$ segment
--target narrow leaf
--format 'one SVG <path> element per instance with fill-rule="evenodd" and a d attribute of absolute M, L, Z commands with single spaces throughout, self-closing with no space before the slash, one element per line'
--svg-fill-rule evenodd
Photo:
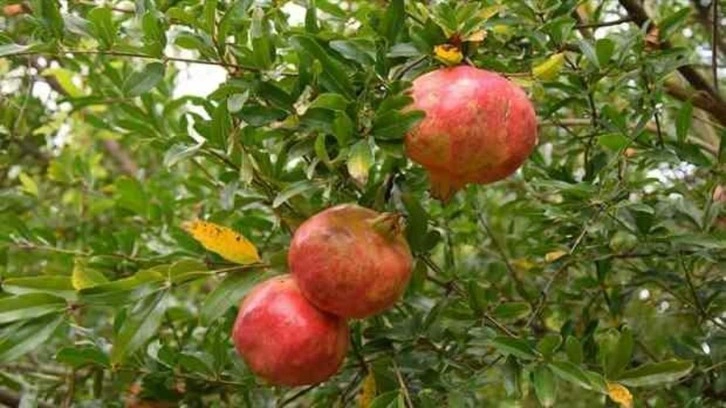
<path fill-rule="evenodd" d="M 673 382 L 686 375 L 693 369 L 693 363 L 689 361 L 670 360 L 665 362 L 645 364 L 639 367 L 625 372 L 618 378 L 618 382 L 628 386 L 649 386 Z"/>
<path fill-rule="evenodd" d="M 66 302 L 63 298 L 43 293 L 31 293 L 27 294 L 4 298 L 0 299 L 0 324 L 30 319 L 61 311 L 65 308 Z"/>
<path fill-rule="evenodd" d="M 111 360 L 112 364 L 120 363 L 129 354 L 133 352 L 141 346 L 148 340 L 155 335 L 160 324 L 167 307 L 170 295 L 168 291 L 164 291 L 155 295 L 149 296 L 141 302 L 129 312 L 115 339 L 111 352 Z"/>
<path fill-rule="evenodd" d="M 190 235 L 207 249 L 218 254 L 229 261 L 241 264 L 251 264 L 261 261 L 256 247 L 248 240 L 243 236 L 229 228 L 205 221 L 195 220 L 197 221 L 186 222 L 182 226 Z"/>

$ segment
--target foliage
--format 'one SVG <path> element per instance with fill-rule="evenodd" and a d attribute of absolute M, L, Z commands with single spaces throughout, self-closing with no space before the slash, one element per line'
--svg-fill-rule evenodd
<path fill-rule="evenodd" d="M 0 39 L 2 94 L 0 101 L 0 274 L 0 381 L 3 389 L 31 405 L 36 401 L 79 406 L 120 406 L 125 401 L 153 400 L 188 406 L 347 406 L 363 400 L 369 407 L 502 406 L 542 404 L 571 407 L 605 403 L 608 393 L 625 407 L 631 397 L 637 406 L 710 406 L 725 397 L 726 223 L 724 216 L 724 102 L 712 80 L 710 2 L 661 1 L 487 0 L 478 2 L 358 1 L 209 1 L 63 2 L 32 0 L 21 8 L 5 8 Z M 285 272 L 285 252 L 293 229 L 306 218 L 329 205 L 353 201 L 375 209 L 403 211 L 407 218 L 407 237 L 416 257 L 415 275 L 403 302 L 382 316 L 351 322 L 352 349 L 340 374 L 320 386 L 298 389 L 273 389 L 258 382 L 235 354 L 228 337 L 239 299 L 261 278 Z M 541 130 L 538 149 L 518 174 L 494 185 L 468 187 L 445 205 L 429 198 L 424 171 L 403 156 L 401 138 L 422 116 L 406 110 L 411 79 L 442 64 L 432 50 L 449 42 L 461 47 L 466 63 L 503 73 L 527 89 L 537 107 Z M 199 218 L 238 231 L 258 248 L 262 262 L 238 266 L 205 249 L 183 230 L 183 223 Z M 189 65 L 208 64 L 226 69 L 226 80 L 203 97 L 176 94 L 175 88 Z M 288 18 L 294 9 L 302 13 L 299 25 Z M 443 62 L 458 60 L 457 53 L 444 55 Z"/>

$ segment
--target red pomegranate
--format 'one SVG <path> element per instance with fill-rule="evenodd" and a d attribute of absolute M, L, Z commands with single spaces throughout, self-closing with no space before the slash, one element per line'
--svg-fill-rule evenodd
<path fill-rule="evenodd" d="M 518 87 L 498 74 L 469 66 L 459 66 L 439 69 L 425 74 L 414 80 L 412 89 L 413 109 L 424 111 L 427 116 L 406 135 L 405 146 L 407 155 L 428 170 L 434 196 L 445 201 L 466 184 L 470 183 L 485 184 L 500 180 L 515 172 L 531 153 L 537 141 L 537 124 L 535 110 L 524 92 Z"/>
<path fill-rule="evenodd" d="M 337 372 L 347 352 L 349 337 L 347 324 L 345 320 L 317 309 L 307 301 L 300 291 L 296 283 L 289 275 L 268 279 L 254 288 L 241 303 L 232 333 L 233 341 L 238 352 L 246 362 L 251 371 L 271 384 L 275 385 L 294 386 L 314 384 L 324 381 Z"/>
<path fill-rule="evenodd" d="M 348 318 L 364 318 L 388 309 L 402 296 L 411 275 L 412 256 L 401 230 L 400 218 L 397 214 L 381 213 L 352 204 L 346 204 L 330 208 L 315 215 L 303 223 L 295 233 L 289 250 L 288 261 L 291 273 L 297 281 L 303 294 L 314 304 L 325 311 Z"/>

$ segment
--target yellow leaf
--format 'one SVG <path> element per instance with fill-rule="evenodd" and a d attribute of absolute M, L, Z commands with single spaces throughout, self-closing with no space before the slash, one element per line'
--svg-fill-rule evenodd
<path fill-rule="evenodd" d="M 33 178 L 29 176 L 25 173 L 20 173 L 18 177 L 20 182 L 22 186 L 22 190 L 27 193 L 37 197 L 39 196 L 39 189 L 37 184 Z"/>
<path fill-rule="evenodd" d="M 561 258 L 566 255 L 567 255 L 567 252 L 562 250 L 556 250 L 551 252 L 550 252 L 545 255 L 545 261 L 549 263 L 553 262 Z"/>
<path fill-rule="evenodd" d="M 543 62 L 533 67 L 532 72 L 534 77 L 539 79 L 548 80 L 552 80 L 556 78 L 559 74 L 564 66 L 565 61 L 565 57 L 564 53 L 558 53 L 551 56 Z"/>
<path fill-rule="evenodd" d="M 354 145 L 351 149 L 347 163 L 348 172 L 358 185 L 363 186 L 365 185 L 368 179 L 369 171 L 373 160 L 370 146 L 366 140 L 361 140 Z"/>
<path fill-rule="evenodd" d="M 502 6 L 504 5 L 495 5 L 491 6 L 485 7 L 479 12 L 479 18 L 485 21 L 489 19 L 497 14 L 506 7 Z"/>
<path fill-rule="evenodd" d="M 434 47 L 434 54 L 437 59 L 444 63 L 448 65 L 455 65 L 460 63 L 463 59 L 463 55 L 460 49 L 454 45 L 448 44 L 442 44 Z"/>
<path fill-rule="evenodd" d="M 525 88 L 530 88 L 534 85 L 534 81 L 530 78 L 524 77 L 520 77 L 516 76 L 518 77 L 509 77 L 508 79 L 519 86 Z"/>
<path fill-rule="evenodd" d="M 506 35 L 504 36 L 508 35 L 513 34 L 514 30 L 511 26 L 502 24 L 499 24 L 492 27 L 492 31 L 497 34 Z"/>
<path fill-rule="evenodd" d="M 621 408 L 633 408 L 633 399 L 632 395 L 628 389 L 624 386 L 620 384 L 616 383 L 608 383 L 608 395 L 611 400 L 619 404 Z"/>
<path fill-rule="evenodd" d="M 529 260 L 525 258 L 520 258 L 512 260 L 512 264 L 519 269 L 527 271 L 535 267 L 537 265 L 536 264 Z"/>
<path fill-rule="evenodd" d="M 197 220 L 196 221 L 186 222 L 182 226 L 190 235 L 207 249 L 218 254 L 229 261 L 241 264 L 249 264 L 259 262 L 260 260 L 256 247 L 243 236 L 232 230 L 226 227 L 203 221 Z"/>
<path fill-rule="evenodd" d="M 80 290 L 108 282 L 108 279 L 103 274 L 96 270 L 87 268 L 84 261 L 77 258 L 74 263 L 71 280 L 72 285 L 76 290 Z"/>
<path fill-rule="evenodd" d="M 360 393 L 358 397 L 358 406 L 361 408 L 368 408 L 371 404 L 376 395 L 376 384 L 374 376 L 372 372 L 370 372 L 363 381 Z"/>
<path fill-rule="evenodd" d="M 53 77 L 65 92 L 71 97 L 79 97 L 83 96 L 83 91 L 75 84 L 73 80 L 75 73 L 72 71 L 62 68 L 49 68 L 42 71 L 42 76 L 49 76 Z"/>
<path fill-rule="evenodd" d="M 478 30 L 470 34 L 465 38 L 464 37 L 464 41 L 469 42 L 479 42 L 483 41 L 486 37 L 487 33 L 485 30 Z"/>

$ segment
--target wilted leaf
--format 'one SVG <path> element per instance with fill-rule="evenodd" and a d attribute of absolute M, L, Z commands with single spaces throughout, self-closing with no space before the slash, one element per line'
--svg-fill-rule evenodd
<path fill-rule="evenodd" d="M 633 404 L 633 399 L 632 395 L 628 389 L 624 386 L 620 384 L 616 383 L 608 383 L 608 395 L 612 401 L 619 404 L 621 408 L 632 408 Z"/>
<path fill-rule="evenodd" d="M 183 223 L 182 227 L 207 249 L 218 254 L 229 261 L 241 264 L 252 264 L 260 261 L 260 257 L 255 246 L 243 236 L 229 228 L 200 220 Z"/>
<path fill-rule="evenodd" d="M 463 54 L 460 48 L 456 46 L 449 44 L 442 44 L 434 47 L 434 56 L 440 61 L 447 65 L 456 65 L 460 63 L 463 59 Z"/>
<path fill-rule="evenodd" d="M 347 169 L 352 178 L 361 186 L 365 185 L 368 179 L 369 170 L 373 163 L 373 159 L 371 150 L 367 140 L 362 140 L 353 145 L 350 151 L 347 163 Z"/>
<path fill-rule="evenodd" d="M 565 60 L 565 53 L 556 53 L 549 57 L 548 59 L 532 68 L 532 73 L 535 78 L 545 80 L 552 80 L 558 77 L 559 74 L 564 66 Z"/>
<path fill-rule="evenodd" d="M 369 408 L 372 402 L 376 395 L 376 385 L 375 376 L 370 371 L 363 381 L 361 386 L 361 390 L 358 396 L 358 406 L 361 408 Z"/>
<path fill-rule="evenodd" d="M 77 258 L 74 262 L 74 267 L 72 273 L 71 280 L 73 287 L 77 290 L 79 290 L 94 286 L 108 282 L 108 279 L 100 272 L 87 267 L 84 260 Z"/>

